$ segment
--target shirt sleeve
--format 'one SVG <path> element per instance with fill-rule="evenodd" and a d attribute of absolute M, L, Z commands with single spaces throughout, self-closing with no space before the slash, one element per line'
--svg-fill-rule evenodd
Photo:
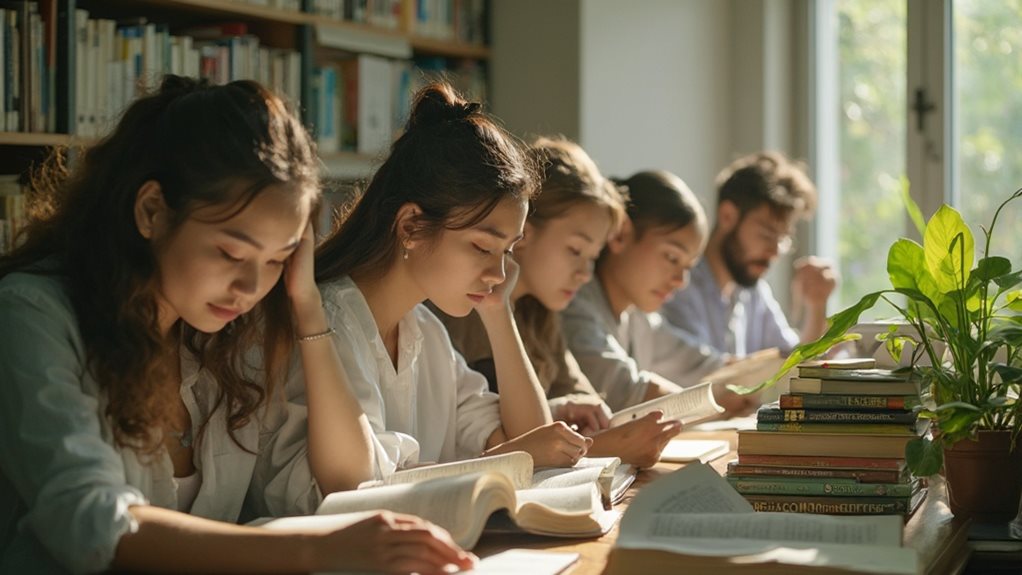
<path fill-rule="evenodd" d="M 99 400 L 83 391 L 84 355 L 74 315 L 65 297 L 55 295 L 56 289 L 32 285 L 10 286 L 0 291 L 0 405 L 0 468 L 28 509 L 19 528 L 30 530 L 42 547 L 65 568 L 74 573 L 96 572 L 109 568 L 121 536 L 138 529 L 129 507 L 148 504 L 142 492 L 126 483 L 122 459 L 113 446 L 102 439 Z"/>
<path fill-rule="evenodd" d="M 387 430 L 383 396 L 379 386 L 380 378 L 375 354 L 364 335 L 358 332 L 357 318 L 349 317 L 335 306 L 327 305 L 328 320 L 335 331 L 333 342 L 348 379 L 352 391 L 366 415 L 372 430 L 376 467 L 374 471 L 376 478 L 382 478 L 402 468 L 418 463 L 420 449 L 418 441 L 409 434 Z"/>
<path fill-rule="evenodd" d="M 699 344 L 692 335 L 668 323 L 657 313 L 643 314 L 648 324 L 650 341 L 652 345 L 652 364 L 645 367 L 649 370 L 682 387 L 688 387 L 698 384 L 703 376 L 722 366 L 725 358 L 709 346 Z"/>
<path fill-rule="evenodd" d="M 592 310 L 583 302 L 576 298 L 561 315 L 564 336 L 567 346 L 577 361 L 579 366 L 594 388 L 614 411 L 642 402 L 649 384 L 649 373 L 642 371 L 613 334 L 609 332 L 598 318 L 596 310 Z"/>
<path fill-rule="evenodd" d="M 759 333 L 760 342 L 750 342 L 757 345 L 747 348 L 750 353 L 761 349 L 778 348 L 784 356 L 789 354 L 800 341 L 800 336 L 789 324 L 786 317 L 767 282 L 761 280 L 757 285 L 757 293 L 761 305 L 757 306 L 755 316 L 751 319 L 750 330 Z"/>
<path fill-rule="evenodd" d="M 696 285 L 690 285 L 683 289 L 676 291 L 673 297 L 665 303 L 659 311 L 668 324 L 689 335 L 693 341 L 708 344 L 713 342 L 713 336 L 711 330 L 711 320 L 709 315 L 707 302 L 702 301 L 702 295 Z"/>

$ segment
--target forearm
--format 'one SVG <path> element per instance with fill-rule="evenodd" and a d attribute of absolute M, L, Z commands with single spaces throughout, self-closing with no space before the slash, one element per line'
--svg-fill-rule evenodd
<path fill-rule="evenodd" d="M 323 493 L 352 489 L 373 476 L 374 456 L 370 424 L 349 387 L 347 377 L 330 336 L 298 343 L 304 373 L 308 410 L 308 438 L 310 467 Z M 299 335 L 323 333 L 329 328 L 322 307 L 299 319 Z"/>
<path fill-rule="evenodd" d="M 800 329 L 800 341 L 803 343 L 811 342 L 820 338 L 826 331 L 827 326 L 826 321 L 826 301 L 819 305 L 811 304 L 807 304 L 804 309 L 803 318 Z"/>
<path fill-rule="evenodd" d="M 130 509 L 138 523 L 138 531 L 122 536 L 118 544 L 112 567 L 117 570 L 178 573 L 298 573 L 312 571 L 323 567 L 315 564 L 314 548 L 315 533 L 280 532 L 219 522 L 153 506 L 135 506 Z"/>
<path fill-rule="evenodd" d="M 656 374 L 650 374 L 650 378 L 647 385 L 645 396 L 643 401 L 647 401 L 675 393 L 681 391 L 682 388 L 670 381 Z"/>
<path fill-rule="evenodd" d="M 513 438 L 552 421 L 544 392 L 540 384 L 525 350 L 512 315 L 508 311 L 480 314 L 487 332 L 493 353 L 495 370 L 500 398 L 500 412 L 503 431 L 508 438 Z"/>

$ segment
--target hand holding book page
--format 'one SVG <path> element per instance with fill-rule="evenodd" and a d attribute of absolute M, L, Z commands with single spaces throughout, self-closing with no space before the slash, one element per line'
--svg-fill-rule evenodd
<path fill-rule="evenodd" d="M 688 426 L 715 417 L 724 411 L 714 400 L 712 387 L 710 382 L 705 382 L 676 393 L 671 394 L 644 402 L 617 412 L 611 418 L 611 428 L 632 420 L 640 418 L 654 411 L 659 410 L 663 412 L 663 419 L 681 421 L 683 425 Z"/>
<path fill-rule="evenodd" d="M 812 572 L 843 568 L 868 573 L 916 574 L 918 560 L 914 549 L 901 547 L 903 523 L 899 516 L 837 517 L 819 515 L 776 513 L 758 513 L 711 468 L 702 464 L 691 464 L 648 485 L 633 499 L 621 523 L 620 533 L 609 559 L 606 573 L 647 572 L 654 566 L 683 565 L 697 572 L 764 572 L 774 565 L 777 572 Z"/>

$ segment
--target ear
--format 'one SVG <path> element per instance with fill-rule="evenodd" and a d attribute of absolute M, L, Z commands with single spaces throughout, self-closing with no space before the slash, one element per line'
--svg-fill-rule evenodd
<path fill-rule="evenodd" d="M 160 184 L 154 180 L 148 180 L 142 184 L 137 192 L 134 207 L 134 215 L 137 229 L 142 237 L 150 240 L 160 236 L 165 232 L 166 218 L 169 209 L 166 204 Z"/>
<path fill-rule="evenodd" d="M 738 206 L 729 200 L 724 200 L 719 203 L 717 210 L 717 217 L 716 228 L 725 233 L 732 231 L 739 223 L 741 216 Z"/>
<path fill-rule="evenodd" d="M 422 240 L 417 237 L 420 226 L 419 221 L 422 211 L 418 205 L 411 202 L 404 204 L 398 209 L 395 220 L 395 230 L 397 234 L 397 240 L 399 245 L 406 250 L 413 250 Z"/>
<path fill-rule="evenodd" d="M 635 233 L 635 228 L 630 218 L 626 217 L 622 223 L 619 230 L 608 239 L 606 247 L 611 253 L 616 255 L 621 253 L 634 241 Z"/>

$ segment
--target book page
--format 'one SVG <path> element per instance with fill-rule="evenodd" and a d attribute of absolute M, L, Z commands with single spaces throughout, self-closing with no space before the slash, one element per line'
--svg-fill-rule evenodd
<path fill-rule="evenodd" d="M 669 395 L 651 400 L 617 412 L 611 418 L 611 427 L 617 426 L 632 420 L 640 418 L 656 410 L 663 410 L 665 420 L 678 420 L 687 425 L 692 424 L 715 416 L 725 411 L 714 401 L 711 383 L 705 382 L 700 384 Z"/>
<path fill-rule="evenodd" d="M 660 461 L 673 462 L 689 462 L 696 461 L 707 463 L 730 452 L 730 443 L 724 440 L 671 439 L 660 454 Z"/>
<path fill-rule="evenodd" d="M 517 491 L 516 496 L 519 508 L 526 504 L 539 504 L 556 511 L 567 513 L 583 513 L 587 514 L 602 511 L 602 505 L 598 488 L 594 482 L 564 487 L 553 487 L 541 489 L 535 488 Z"/>
<path fill-rule="evenodd" d="M 616 546 L 631 549 L 653 549 L 698 556 L 742 557 L 742 562 L 771 561 L 803 565 L 831 565 L 871 572 L 915 574 L 918 560 L 914 551 L 900 546 L 903 526 L 901 516 L 838 517 L 821 515 L 778 513 L 753 513 L 750 505 L 739 495 L 711 468 L 704 464 L 691 464 L 656 481 L 638 493 L 624 516 Z"/>
<path fill-rule="evenodd" d="M 510 453 L 447 463 L 423 466 L 399 471 L 381 480 L 365 482 L 359 486 L 359 489 L 389 485 L 412 483 L 426 480 L 488 471 L 501 473 L 510 479 L 516 490 L 531 486 L 533 475 L 533 459 L 527 452 L 520 451 Z"/>
<path fill-rule="evenodd" d="M 467 575 L 520 575 L 524 573 L 531 575 L 555 575 L 562 572 L 577 561 L 579 557 L 579 553 L 552 552 L 527 549 L 511 549 L 483 559 L 474 568 L 463 573 Z"/>
<path fill-rule="evenodd" d="M 769 348 L 747 355 L 721 367 L 701 379 L 723 385 L 736 385 L 748 387 L 752 387 L 770 378 L 778 370 L 785 359 L 781 357 L 778 348 Z"/>

